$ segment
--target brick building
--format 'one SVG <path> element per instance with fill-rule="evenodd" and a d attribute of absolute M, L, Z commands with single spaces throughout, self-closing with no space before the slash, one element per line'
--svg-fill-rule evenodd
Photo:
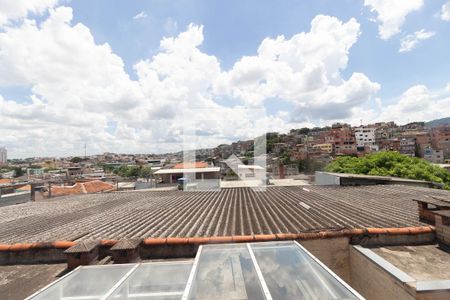
<path fill-rule="evenodd" d="M 337 123 L 333 125 L 331 131 L 331 135 L 333 139 L 335 151 L 335 155 L 355 155 L 357 151 L 356 150 L 356 141 L 354 131 L 350 125 Z"/>

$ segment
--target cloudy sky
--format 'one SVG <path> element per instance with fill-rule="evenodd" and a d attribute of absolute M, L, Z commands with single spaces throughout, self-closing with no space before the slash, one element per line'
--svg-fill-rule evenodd
<path fill-rule="evenodd" d="M 46 0 L 0 0 L 0 145 L 8 148 L 10 157 L 82 155 L 86 142 L 89 154 L 106 152 L 149 153 L 179 150 L 189 124 L 194 124 L 200 146 L 214 146 L 220 143 L 253 137 L 265 131 L 283 131 L 304 126 L 323 126 L 338 121 L 354 124 L 391 120 L 402 123 L 450 116 L 450 0 L 396 0 L 244 1 L 176 0 L 172 1 Z"/>

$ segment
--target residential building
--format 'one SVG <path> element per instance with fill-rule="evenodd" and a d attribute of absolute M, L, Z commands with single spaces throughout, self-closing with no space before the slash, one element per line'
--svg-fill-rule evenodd
<path fill-rule="evenodd" d="M 244 180 L 252 179 L 256 180 L 260 180 L 265 178 L 266 172 L 265 168 L 262 167 L 258 165 L 244 165 L 240 164 L 237 168 L 238 168 L 238 173 L 239 179 Z"/>
<path fill-rule="evenodd" d="M 429 161 L 430 162 L 437 164 L 443 164 L 444 162 L 444 155 L 443 150 L 435 150 L 431 148 L 427 148 L 424 153 L 423 158 Z"/>
<path fill-rule="evenodd" d="M 274 154 L 279 155 L 281 154 L 288 149 L 288 144 L 286 143 L 275 143 L 272 150 Z"/>
<path fill-rule="evenodd" d="M 450 159 L 450 125 L 441 125 L 441 126 L 434 128 L 431 129 L 431 144 L 433 148 L 434 149 L 439 150 L 443 150 L 443 152 L 445 159 Z"/>
<path fill-rule="evenodd" d="M 393 138 L 391 139 L 380 140 L 378 143 L 379 149 L 381 151 L 395 151 L 400 152 L 400 140 L 396 138 Z"/>
<path fill-rule="evenodd" d="M 298 144 L 295 146 L 295 150 L 291 152 L 291 160 L 295 161 L 296 160 L 303 160 L 307 159 L 308 155 L 307 147 L 306 144 L 305 144 L 301 143 L 303 144 Z"/>
<path fill-rule="evenodd" d="M 400 153 L 405 155 L 412 156 L 414 157 L 416 152 L 416 147 L 415 138 L 413 137 L 405 137 L 400 139 Z"/>
<path fill-rule="evenodd" d="M 354 129 L 356 142 L 357 147 L 371 146 L 375 144 L 375 134 L 376 128 L 374 127 L 368 127 L 360 126 L 362 127 L 357 127 Z"/>
<path fill-rule="evenodd" d="M 315 144 L 310 147 L 314 150 L 320 150 L 326 153 L 327 153 L 331 154 L 333 151 L 333 144 L 331 143 L 326 143 L 322 144 Z"/>
<path fill-rule="evenodd" d="M 3 147 L 0 147 L 0 165 L 6 165 L 7 163 L 7 149 Z"/>
<path fill-rule="evenodd" d="M 332 125 L 331 134 L 333 136 L 335 155 L 355 155 L 357 151 L 356 150 L 356 141 L 355 137 L 354 132 L 351 126 L 347 124 L 336 123 Z"/>
<path fill-rule="evenodd" d="M 194 163 L 185 163 L 177 164 L 174 168 L 164 169 L 160 169 L 153 174 L 159 179 L 159 184 L 166 184 L 170 185 L 177 184 L 178 180 L 182 178 L 187 181 L 188 185 L 189 183 L 193 189 L 205 189 L 216 188 L 220 187 L 220 167 L 208 167 L 208 164 L 203 162 L 198 162 Z"/>
<path fill-rule="evenodd" d="M 422 132 L 415 135 L 416 142 L 418 153 L 420 157 L 424 157 L 424 156 L 426 149 L 427 149 L 432 147 L 431 142 L 431 138 L 429 133 L 427 132 Z"/>

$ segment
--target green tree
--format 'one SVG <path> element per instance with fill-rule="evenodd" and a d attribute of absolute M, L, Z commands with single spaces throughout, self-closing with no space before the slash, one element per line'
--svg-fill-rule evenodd
<path fill-rule="evenodd" d="M 24 175 L 24 172 L 21 167 L 13 167 L 12 169 L 14 172 L 14 176 L 15 178 L 20 177 Z"/>
<path fill-rule="evenodd" d="M 104 171 L 110 173 L 110 172 L 114 172 L 117 167 L 113 165 L 106 165 L 106 164 L 102 166 Z"/>
<path fill-rule="evenodd" d="M 290 158 L 290 153 L 288 151 L 284 151 L 280 156 L 279 160 L 281 164 L 285 165 L 289 165 L 293 163 Z"/>
<path fill-rule="evenodd" d="M 79 157 L 73 157 L 70 161 L 73 163 L 79 163 L 83 160 Z"/>
<path fill-rule="evenodd" d="M 305 135 L 309 133 L 310 131 L 310 129 L 306 127 L 304 127 L 300 129 L 299 132 L 300 134 L 304 134 Z"/>
<path fill-rule="evenodd" d="M 132 177 L 136 178 L 140 176 L 140 172 L 141 168 L 140 166 L 129 166 L 123 165 L 118 168 L 114 170 L 114 173 L 122 177 L 124 177 L 128 178 Z"/>
<path fill-rule="evenodd" d="M 355 157 L 341 157 L 326 166 L 325 170 L 331 172 L 344 173 L 365 174 L 370 175 L 389 176 L 430 181 L 443 184 L 445 189 L 450 189 L 450 172 L 440 167 L 433 165 L 426 160 L 415 157 L 411 157 L 392 151 L 382 151 L 359 158 Z"/>
<path fill-rule="evenodd" d="M 152 175 L 152 172 L 151 167 L 147 166 L 144 166 L 140 169 L 139 176 L 146 179 L 147 181 L 148 182 Z"/>

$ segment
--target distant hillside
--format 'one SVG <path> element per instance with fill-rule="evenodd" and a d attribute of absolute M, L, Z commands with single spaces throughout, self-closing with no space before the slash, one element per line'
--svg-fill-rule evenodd
<path fill-rule="evenodd" d="M 425 123 L 425 126 L 429 128 L 435 127 L 441 125 L 450 125 L 450 117 L 446 117 L 448 118 L 443 118 L 430 121 Z"/>

